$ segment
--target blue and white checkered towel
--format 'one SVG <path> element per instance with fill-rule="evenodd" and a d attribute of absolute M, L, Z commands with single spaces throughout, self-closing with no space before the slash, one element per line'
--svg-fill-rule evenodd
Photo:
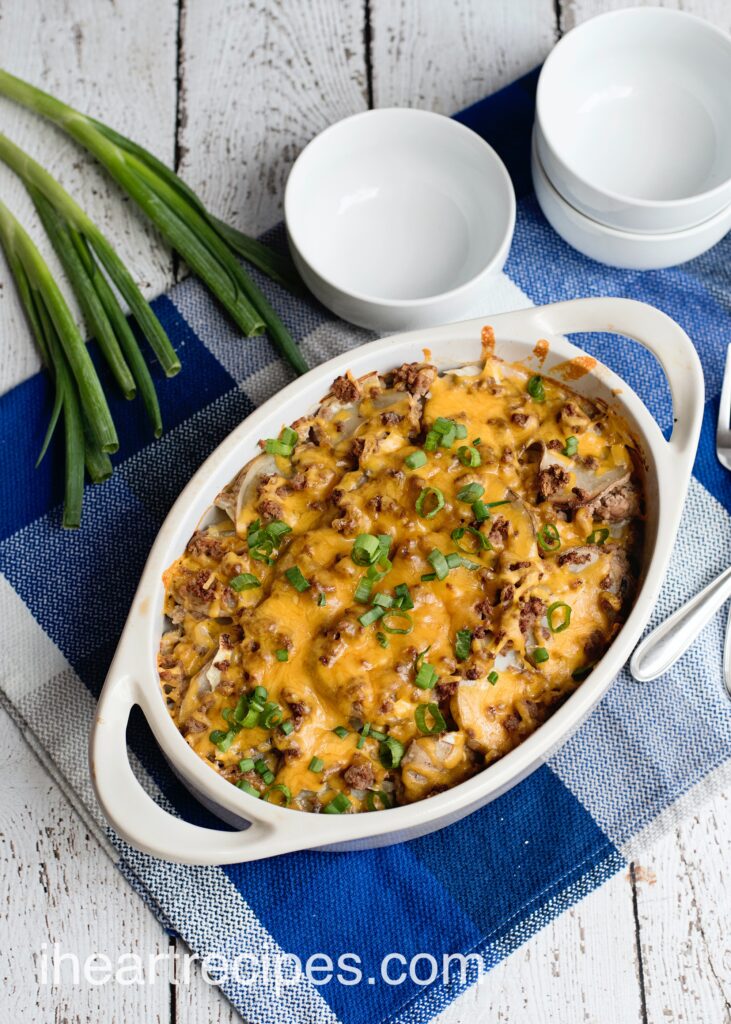
<path fill-rule="evenodd" d="M 0 503 L 0 596 L 5 636 L 0 694 L 89 822 L 110 839 L 120 868 L 161 917 L 199 953 L 246 954 L 250 965 L 286 952 L 305 960 L 317 952 L 337 960 L 347 952 L 360 957 L 361 984 L 315 983 L 305 977 L 283 986 L 239 970 L 222 987 L 251 1024 L 335 1022 L 428 1021 L 477 976 L 476 957 L 446 985 L 441 970 L 442 954 L 476 952 L 487 969 L 623 866 L 634 851 L 731 774 L 731 707 L 721 684 L 722 620 L 717 617 L 694 647 L 666 677 L 640 687 L 623 672 L 583 727 L 546 764 L 508 794 L 450 828 L 403 845 L 351 854 L 305 852 L 241 866 L 193 868 L 157 861 L 128 847 L 106 828 L 92 796 L 85 749 L 93 708 L 149 548 L 170 504 L 193 471 L 236 424 L 291 377 L 265 338 L 242 340 L 197 281 L 189 279 L 153 304 L 181 356 L 183 371 L 159 387 L 167 433 L 152 444 L 139 406 L 117 401 L 113 409 L 124 443 L 110 481 L 87 489 L 82 530 L 71 534 L 60 530 L 61 459 L 53 456 L 33 470 L 51 405 L 46 376 L 31 378 L 0 399 L 1 476 L 6 481 Z M 704 366 L 708 401 L 700 448 L 669 575 L 653 618 L 656 623 L 726 566 L 731 552 L 731 478 L 715 460 L 713 433 L 724 357 L 731 326 L 731 235 L 709 253 L 678 269 L 641 273 L 605 268 L 573 252 L 546 224 L 530 191 L 528 158 L 535 74 L 459 115 L 501 152 L 513 175 L 519 197 L 517 228 L 505 274 L 486 289 L 477 315 L 587 295 L 625 295 L 650 302 L 674 317 L 694 340 Z M 333 319 L 314 302 L 298 301 L 266 282 L 263 286 L 313 365 L 371 337 Z M 652 357 L 631 343 L 604 335 L 581 338 L 580 344 L 618 371 L 638 391 L 665 430 L 671 425 L 671 406 L 663 377 Z M 200 823 L 212 822 L 171 775 L 141 717 L 133 719 L 129 735 L 138 773 L 151 794 L 171 810 Z M 380 976 L 382 958 L 393 952 L 409 961 L 417 953 L 431 954 L 441 966 L 437 979 L 426 986 L 409 977 L 390 985 Z M 388 966 L 392 980 L 406 970 L 398 958 Z M 414 972 L 423 979 L 433 971 L 424 959 Z"/>

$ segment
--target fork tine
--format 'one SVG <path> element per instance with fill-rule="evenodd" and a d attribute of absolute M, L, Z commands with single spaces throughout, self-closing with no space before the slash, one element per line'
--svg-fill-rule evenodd
<path fill-rule="evenodd" d="M 729 345 L 727 351 L 724 375 L 722 386 L 717 427 L 717 447 L 728 447 L 731 440 L 731 345 Z"/>

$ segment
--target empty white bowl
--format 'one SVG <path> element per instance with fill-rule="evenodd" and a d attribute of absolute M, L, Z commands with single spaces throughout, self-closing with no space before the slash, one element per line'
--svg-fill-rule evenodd
<path fill-rule="evenodd" d="M 681 231 L 656 234 L 636 233 L 619 230 L 593 220 L 569 204 L 552 185 L 539 158 L 534 134 L 531 158 L 532 176 L 537 199 L 546 218 L 556 232 L 575 249 L 594 260 L 617 267 L 643 270 L 663 268 L 683 263 L 703 253 L 719 241 L 731 228 L 731 204 L 702 224 Z"/>
<path fill-rule="evenodd" d="M 413 109 L 379 109 L 348 117 L 325 130 L 304 149 L 291 170 L 285 193 L 285 219 L 292 257 L 305 283 L 324 305 L 349 322 L 382 331 L 423 327 L 459 319 L 471 309 L 490 277 L 503 269 L 515 224 L 515 197 L 509 175 L 495 151 L 472 131 L 446 116 Z"/>
<path fill-rule="evenodd" d="M 679 11 L 656 8 L 633 8 L 600 15 L 571 31 L 557 44 L 545 63 L 539 79 L 536 104 L 537 145 L 541 162 L 554 186 L 569 203 L 593 219 L 621 229 L 654 232 L 682 230 L 713 217 L 731 203 L 731 39 L 720 30 L 698 18 Z"/>

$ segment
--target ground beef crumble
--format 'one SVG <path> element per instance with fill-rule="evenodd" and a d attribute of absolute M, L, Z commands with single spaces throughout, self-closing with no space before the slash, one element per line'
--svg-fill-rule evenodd
<path fill-rule="evenodd" d="M 356 402 L 360 396 L 360 390 L 358 384 L 350 377 L 344 375 L 336 378 L 333 382 L 331 389 L 334 396 L 340 401 L 344 403 Z"/>
<path fill-rule="evenodd" d="M 570 481 L 570 473 L 558 465 L 552 465 L 538 473 L 538 497 L 539 501 L 545 501 L 557 492 L 566 488 Z"/>

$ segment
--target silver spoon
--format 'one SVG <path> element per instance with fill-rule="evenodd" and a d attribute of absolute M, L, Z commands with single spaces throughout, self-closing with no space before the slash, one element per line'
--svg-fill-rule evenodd
<path fill-rule="evenodd" d="M 668 670 L 688 648 L 711 618 L 731 595 L 731 566 L 675 612 L 644 639 L 636 649 L 630 662 L 630 671 L 637 681 L 646 682 L 656 678 Z M 727 635 L 724 662 L 724 676 L 728 692 L 731 697 L 731 641 Z"/>
<path fill-rule="evenodd" d="M 730 608 L 728 617 L 725 637 L 723 661 L 723 671 L 725 684 L 728 695 L 731 697 L 731 608 Z"/>

